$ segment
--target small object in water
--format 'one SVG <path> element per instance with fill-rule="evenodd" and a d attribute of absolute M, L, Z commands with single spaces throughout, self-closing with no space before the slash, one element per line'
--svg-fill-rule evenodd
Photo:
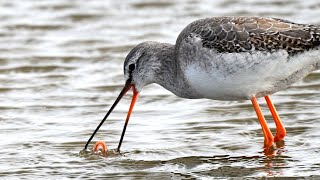
<path fill-rule="evenodd" d="M 106 143 L 102 141 L 99 141 L 95 143 L 95 146 L 94 144 L 92 151 L 93 149 L 93 153 L 100 155 L 107 156 L 107 148 Z"/>

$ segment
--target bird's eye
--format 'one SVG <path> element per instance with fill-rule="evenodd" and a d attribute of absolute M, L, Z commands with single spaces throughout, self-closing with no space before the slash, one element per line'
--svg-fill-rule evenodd
<path fill-rule="evenodd" d="M 135 69 L 135 64 L 130 64 L 129 66 L 129 70 L 132 71 Z"/>

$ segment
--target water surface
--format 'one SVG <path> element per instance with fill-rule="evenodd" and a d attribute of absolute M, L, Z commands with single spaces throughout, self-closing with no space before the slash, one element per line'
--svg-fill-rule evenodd
<path fill-rule="evenodd" d="M 296 22 L 320 24 L 320 3 L 315 0 L 276 1 L 262 0 L 241 1 L 235 0 L 197 1 L 148 1 L 144 0 L 122 1 L 77 0 L 73 1 L 55 0 L 26 0 L 22 2 L 17 0 L 1 0 L 0 5 L 0 136 L 0 177 L 11 179 L 54 179 L 67 178 L 146 177 L 157 179 L 178 178 L 241 177 L 277 176 L 282 177 L 309 177 L 320 178 L 320 120 L 320 72 L 315 72 L 285 91 L 279 92 L 272 97 L 288 133 L 283 147 L 276 150 L 273 156 L 265 156 L 262 149 L 263 139 L 261 129 L 250 101 L 240 101 L 187 100 L 179 98 L 157 85 L 147 86 L 141 94 L 133 112 L 122 147 L 123 156 L 115 155 L 105 159 L 95 156 L 80 156 L 79 152 L 119 93 L 124 83 L 123 72 L 123 61 L 130 49 L 140 42 L 150 40 L 173 43 L 181 30 L 189 23 L 202 17 L 227 15 L 260 16 L 269 16 L 288 19 Z M 119 104 L 96 136 L 93 141 L 106 140 L 109 149 L 116 149 L 132 95 L 128 95 Z M 261 98 L 261 104 L 272 131 L 275 132 L 275 126 L 265 103 Z"/>

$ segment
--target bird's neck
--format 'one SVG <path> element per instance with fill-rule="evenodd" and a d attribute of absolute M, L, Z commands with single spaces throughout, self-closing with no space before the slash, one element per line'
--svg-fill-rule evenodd
<path fill-rule="evenodd" d="M 183 72 L 181 69 L 180 64 L 176 56 L 175 50 L 175 46 L 170 44 L 163 44 L 162 48 L 158 50 L 159 55 L 157 56 L 161 59 L 158 60 L 162 63 L 161 64 L 159 68 L 156 72 L 156 77 L 155 82 L 179 97 L 190 98 L 196 98 L 196 94 L 194 94 L 194 91 L 190 89 L 190 85 L 189 87 L 185 78 Z"/>

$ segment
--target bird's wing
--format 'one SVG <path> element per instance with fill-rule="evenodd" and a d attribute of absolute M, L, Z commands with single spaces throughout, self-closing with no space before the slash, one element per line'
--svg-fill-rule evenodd
<path fill-rule="evenodd" d="M 320 26 L 300 24 L 280 19 L 272 18 L 244 17 L 214 17 L 212 18 L 202 19 L 189 24 L 180 34 L 177 40 L 177 46 L 179 47 L 183 40 L 191 36 L 195 36 L 201 39 L 203 47 L 215 50 L 219 52 L 237 53 L 242 52 L 246 52 L 254 50 L 270 52 L 276 51 L 280 49 L 286 50 L 290 55 L 302 52 L 316 47 L 320 45 Z"/>

